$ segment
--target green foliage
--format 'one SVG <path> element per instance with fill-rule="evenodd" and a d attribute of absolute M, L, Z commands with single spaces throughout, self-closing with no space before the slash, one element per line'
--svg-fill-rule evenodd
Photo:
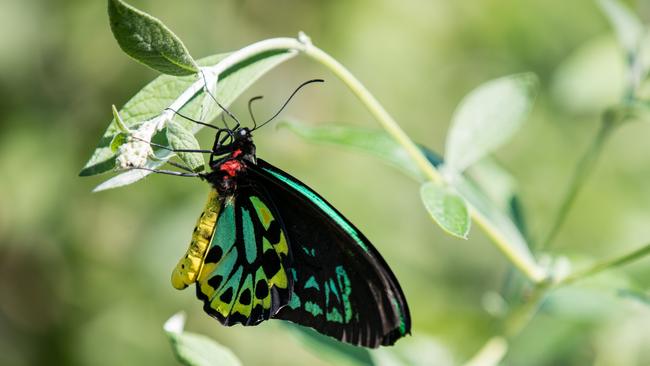
<path fill-rule="evenodd" d="M 124 52 L 145 65 L 165 74 L 180 76 L 197 74 L 199 67 L 179 38 L 159 20 L 119 0 L 108 0 L 108 10 L 110 25 L 116 40 Z"/>
<path fill-rule="evenodd" d="M 532 106 L 537 86 L 537 79 L 535 75 L 528 73 L 497 79 L 481 85 L 464 98 L 455 112 L 451 126 L 447 136 L 445 153 L 446 165 L 456 172 L 461 172 L 509 140 L 521 126 Z"/>
<path fill-rule="evenodd" d="M 173 351 L 177 358 L 183 365 L 190 366 L 241 366 L 241 362 L 237 358 L 230 350 L 224 347 L 207 337 L 202 335 L 184 331 L 184 326 L 185 318 L 184 314 L 180 313 L 171 317 L 165 324 L 164 329 L 171 343 Z"/>
<path fill-rule="evenodd" d="M 193 134 L 177 122 L 173 121 L 167 121 L 167 138 L 172 148 L 182 150 L 199 150 L 200 146 Z M 202 171 L 205 166 L 205 161 L 202 154 L 198 153 L 178 152 L 179 157 L 184 163 L 194 171 Z"/>
<path fill-rule="evenodd" d="M 449 234 L 466 240 L 473 219 L 511 263 L 529 279 L 532 284 L 519 284 L 519 296 L 507 297 L 504 314 L 497 332 L 506 329 L 504 337 L 518 335 L 534 316 L 545 298 L 555 289 L 645 257 L 650 251 L 648 246 L 567 275 L 567 266 L 558 266 L 556 261 L 546 264 L 536 258 L 527 240 L 516 180 L 503 168 L 490 159 L 490 154 L 510 140 L 524 123 L 535 98 L 538 80 L 532 73 L 507 76 L 483 84 L 467 95 L 456 109 L 446 141 L 445 161 L 432 151 L 413 143 L 361 83 L 333 58 L 311 44 L 307 37 L 267 40 L 229 54 L 216 55 L 195 63 L 181 41 L 158 20 L 120 1 L 109 1 L 109 14 L 114 35 L 123 50 L 137 60 L 167 75 L 159 77 L 134 96 L 119 113 L 113 106 L 114 118 L 81 175 L 92 175 L 111 171 L 120 160 L 119 152 L 125 144 L 133 143 L 133 134 L 145 134 L 151 141 L 176 149 L 198 149 L 199 145 L 194 135 L 201 126 L 173 115 L 176 110 L 194 119 L 209 122 L 221 113 L 212 97 L 227 106 L 245 91 L 253 82 L 276 66 L 297 54 L 303 54 L 330 68 L 356 95 L 385 128 L 386 132 L 338 124 L 327 124 L 313 127 L 293 121 L 281 124 L 309 141 L 330 143 L 369 153 L 398 168 L 420 183 L 421 201 L 435 222 Z M 626 119 L 631 106 L 642 110 L 648 107 L 639 99 L 639 82 L 645 71 L 638 60 L 645 28 L 629 10 L 612 0 L 603 0 L 602 5 L 629 56 L 627 97 L 621 105 L 610 108 L 604 120 Z M 182 331 L 183 321 L 172 317 L 165 327 L 177 358 L 185 365 L 240 365 L 239 361 L 229 351 L 203 336 Z M 383 349 L 373 353 L 355 350 L 315 338 L 305 342 L 322 354 L 329 353 L 340 364 L 370 364 L 370 356 L 375 364 L 388 365 L 417 364 L 416 358 L 425 353 L 421 348 L 410 353 Z M 562 86 L 584 85 L 584 81 L 571 80 L 595 57 L 587 52 L 565 68 L 558 84 L 564 98 L 572 98 L 572 93 Z M 133 183 L 145 177 L 150 172 L 134 169 L 115 176 L 95 189 L 102 190 Z M 160 166 L 173 155 L 164 149 L 154 149 L 154 153 L 143 167 L 152 169 Z M 179 159 L 196 171 L 203 169 L 205 162 L 201 154 L 179 153 Z M 497 333 L 499 351 L 492 364 L 499 362 L 511 346 Z M 565 202 L 571 203 L 587 173 L 578 167 L 580 177 Z M 568 206 L 562 206 L 558 221 L 563 222 Z M 646 294 L 638 292 L 631 297 L 644 300 Z M 587 97 L 588 104 L 598 97 Z M 600 66 L 612 64 L 601 60 Z M 436 359 L 429 354 L 427 361 Z"/>
<path fill-rule="evenodd" d="M 371 351 L 364 348 L 358 347 L 343 343 L 326 336 L 320 334 L 311 329 L 291 323 L 283 323 L 285 327 L 291 331 L 294 336 L 298 339 L 300 343 L 306 346 L 318 351 L 320 356 L 336 365 L 367 366 L 373 366 Z"/>
<path fill-rule="evenodd" d="M 461 197 L 447 187 L 443 185 L 431 182 L 428 182 L 421 186 L 420 195 L 425 207 L 434 221 L 448 233 L 462 239 L 466 239 L 470 229 L 470 219 L 468 210 L 462 197 Z"/>
<path fill-rule="evenodd" d="M 193 76 L 179 77 L 164 75 L 157 78 L 146 86 L 127 102 L 119 112 L 127 127 L 132 128 L 146 120 L 150 120 L 158 116 L 197 81 Z M 275 52 L 266 54 L 243 61 L 222 73 L 219 83 L 220 87 L 215 96 L 224 106 L 228 106 L 245 90 L 260 77 L 274 67 L 292 57 L 288 52 Z M 109 145 L 119 129 L 114 119 L 108 127 L 92 156 L 80 173 L 81 176 L 89 176 L 111 171 L 115 166 L 114 162 L 115 156 Z M 181 112 L 188 117 L 197 119 L 201 117 L 201 98 L 195 98 L 182 106 Z M 207 66 L 213 66 L 228 55 L 220 54 L 199 60 L 199 64 Z M 198 131 L 201 127 L 189 121 L 182 119 L 176 121 L 187 130 Z M 139 175 L 144 173 L 135 171 L 123 173 L 126 178 L 135 177 L 126 181 L 133 183 L 140 179 Z M 217 117 L 222 111 L 213 109 L 213 112 L 205 116 L 205 121 L 209 121 Z M 160 152 L 159 159 L 167 159 L 172 155 L 165 152 Z M 152 167 L 160 166 L 162 162 L 152 162 Z"/>

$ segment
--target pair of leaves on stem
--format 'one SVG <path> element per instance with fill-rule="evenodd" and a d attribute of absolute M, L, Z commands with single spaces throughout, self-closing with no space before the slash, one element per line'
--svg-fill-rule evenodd
<path fill-rule="evenodd" d="M 466 206 L 462 191 L 458 193 L 457 180 L 462 180 L 462 173 L 468 168 L 484 158 L 511 138 L 524 122 L 533 104 L 537 83 L 536 76 L 527 73 L 500 78 L 483 84 L 465 97 L 454 114 L 446 142 L 444 166 L 440 168 L 446 181 L 441 183 L 427 182 L 421 188 L 421 198 L 432 218 L 447 232 L 458 237 L 467 238 L 470 227 L 469 210 L 475 205 Z"/>

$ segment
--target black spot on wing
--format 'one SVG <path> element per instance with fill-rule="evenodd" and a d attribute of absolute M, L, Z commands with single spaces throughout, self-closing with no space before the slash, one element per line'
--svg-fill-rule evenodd
<path fill-rule="evenodd" d="M 275 218 L 271 223 L 267 231 L 265 236 L 267 237 L 270 243 L 278 243 L 280 240 L 281 229 L 279 224 L 277 220 Z"/>
<path fill-rule="evenodd" d="M 218 289 L 223 279 L 224 278 L 220 275 L 215 275 L 207 281 L 208 285 L 210 285 L 214 290 Z"/>
<path fill-rule="evenodd" d="M 223 254 L 223 253 L 222 249 L 217 245 L 213 245 L 210 249 L 207 254 L 205 259 L 205 263 L 217 263 L 221 258 Z"/>
<path fill-rule="evenodd" d="M 250 289 L 246 288 L 247 289 L 244 289 L 240 295 L 239 300 L 239 302 L 243 305 L 250 305 L 251 303 L 251 293 Z"/>
<path fill-rule="evenodd" d="M 223 302 L 226 303 L 230 303 L 232 299 L 233 295 L 233 291 L 232 288 L 228 288 L 223 294 L 222 293 L 219 299 Z"/>
<path fill-rule="evenodd" d="M 269 290 L 266 281 L 262 280 L 259 280 L 256 285 L 255 290 L 255 297 L 260 300 L 266 298 L 268 295 Z"/>
<path fill-rule="evenodd" d="M 262 261 L 263 270 L 267 278 L 271 279 L 281 268 L 281 264 L 277 254 L 274 250 L 268 250 L 263 254 Z"/>

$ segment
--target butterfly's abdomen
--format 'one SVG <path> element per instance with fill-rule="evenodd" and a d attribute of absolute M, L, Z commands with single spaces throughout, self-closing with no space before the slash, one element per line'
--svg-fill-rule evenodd
<path fill-rule="evenodd" d="M 212 189 L 210 193 L 204 210 L 198 220 L 192 236 L 190 245 L 186 253 L 179 261 L 172 274 L 171 280 L 173 287 L 180 290 L 185 288 L 196 281 L 201 270 L 202 264 L 209 244 L 213 235 L 220 208 L 219 196 L 216 189 Z"/>

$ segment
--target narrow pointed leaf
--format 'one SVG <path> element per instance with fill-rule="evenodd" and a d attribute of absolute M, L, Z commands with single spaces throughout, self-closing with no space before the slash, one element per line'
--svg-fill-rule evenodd
<path fill-rule="evenodd" d="M 172 120 L 167 122 L 167 138 L 170 144 L 173 149 L 198 150 L 200 146 L 197 140 L 191 132 L 186 129 L 176 121 Z M 202 154 L 196 153 L 179 152 L 177 154 L 184 163 L 194 171 L 200 171 L 204 169 L 205 165 L 205 161 Z"/>
<path fill-rule="evenodd" d="M 115 38 L 123 51 L 136 60 L 153 69 L 166 74 L 178 76 L 196 74 L 199 70 L 198 66 L 180 39 L 158 19 L 127 4 L 120 0 L 108 0 L 108 11 L 111 28 Z"/>
<path fill-rule="evenodd" d="M 167 321 L 164 328 L 167 335 L 171 343 L 172 349 L 179 362 L 187 366 L 241 366 L 241 362 L 237 358 L 229 349 L 219 344 L 213 340 L 205 336 L 198 334 L 184 331 L 184 318 L 183 314 L 176 314 Z"/>
<path fill-rule="evenodd" d="M 471 165 L 499 147 L 511 138 L 524 122 L 532 106 L 537 86 L 537 79 L 535 75 L 530 73 L 526 73 L 496 79 L 481 85 L 464 98 L 455 112 L 450 130 L 447 136 L 445 158 L 447 165 L 456 172 L 461 172 Z"/>
<path fill-rule="evenodd" d="M 322 124 L 318 126 L 313 126 L 295 121 L 283 121 L 278 124 L 278 127 L 286 128 L 301 137 L 314 142 L 334 144 L 343 146 L 372 154 L 391 165 L 400 169 L 410 176 L 418 180 L 423 181 L 424 177 L 415 163 L 411 160 L 406 152 L 389 136 L 384 132 L 380 130 L 356 127 L 351 125 L 343 124 Z"/>
<path fill-rule="evenodd" d="M 446 187 L 432 182 L 428 182 L 421 186 L 420 192 L 422 202 L 432 218 L 443 230 L 452 235 L 461 238 L 466 239 L 469 232 L 471 220 L 464 199 L 457 194 L 451 191 Z"/>

